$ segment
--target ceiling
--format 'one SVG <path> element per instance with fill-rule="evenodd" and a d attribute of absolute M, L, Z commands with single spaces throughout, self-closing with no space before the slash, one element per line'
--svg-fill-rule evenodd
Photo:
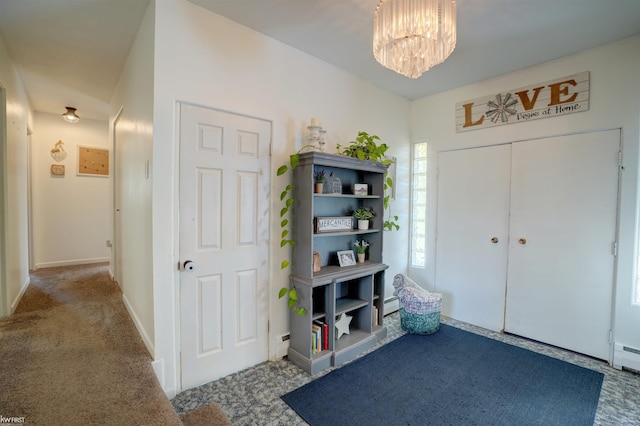
<path fill-rule="evenodd" d="M 640 0 L 457 0 L 458 37 L 457 47 L 449 59 L 415 80 L 404 77 L 377 64 L 371 51 L 373 13 L 379 0 L 188 0 L 212 11 L 351 72 L 379 87 L 411 100 L 544 62 L 640 33 Z M 0 0 L 0 35 L 23 80 L 34 110 L 62 114 L 66 105 L 77 107 L 80 117 L 107 120 L 109 100 L 149 0 Z"/>

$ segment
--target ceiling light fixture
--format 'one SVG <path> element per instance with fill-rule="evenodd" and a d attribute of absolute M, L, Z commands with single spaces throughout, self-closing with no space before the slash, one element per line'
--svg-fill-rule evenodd
<path fill-rule="evenodd" d="M 70 123 L 76 123 L 78 122 L 80 118 L 79 117 L 76 113 L 76 108 L 70 107 L 66 106 L 68 107 L 64 107 L 68 110 L 63 114 L 62 115 L 63 119 Z"/>
<path fill-rule="evenodd" d="M 445 61 L 453 51 L 456 45 L 456 0 L 380 0 L 376 8 L 374 18 L 373 43 L 373 50 L 375 58 L 381 65 L 407 77 L 417 78 L 432 67 Z"/>

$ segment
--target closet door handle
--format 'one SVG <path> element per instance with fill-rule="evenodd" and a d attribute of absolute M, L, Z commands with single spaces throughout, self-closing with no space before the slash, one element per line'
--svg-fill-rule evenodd
<path fill-rule="evenodd" d="M 498 237 L 492 237 L 490 241 L 495 244 L 499 242 L 499 241 Z"/>
<path fill-rule="evenodd" d="M 520 238 L 518 242 L 520 243 L 518 244 L 525 245 L 527 241 L 525 238 Z"/>

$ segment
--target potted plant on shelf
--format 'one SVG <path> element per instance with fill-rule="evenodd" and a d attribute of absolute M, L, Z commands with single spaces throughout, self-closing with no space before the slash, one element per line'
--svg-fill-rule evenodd
<path fill-rule="evenodd" d="M 356 247 L 357 259 L 358 263 L 364 263 L 365 259 L 365 255 L 366 249 L 369 245 L 369 243 L 364 240 L 358 241 L 357 239 L 354 243 L 355 249 Z"/>
<path fill-rule="evenodd" d="M 353 140 L 345 147 L 337 144 L 337 153 L 341 155 L 380 163 L 387 167 L 394 161 L 386 157 L 386 152 L 389 148 L 387 144 L 379 142 L 381 137 L 363 131 L 359 131 L 357 137 Z M 388 216 L 387 220 L 382 221 L 383 229 L 391 231 L 394 230 L 399 230 L 399 225 L 395 222 L 399 219 L 397 215 L 392 216 L 390 213 L 390 204 L 389 206 L 390 195 L 384 195 L 384 208 L 387 212 Z M 385 173 L 384 188 L 385 191 L 393 187 L 393 179 Z"/>
<path fill-rule="evenodd" d="M 359 207 L 354 211 L 354 215 L 358 222 L 358 229 L 363 230 L 369 229 L 369 220 L 376 215 L 375 214 L 372 208 L 368 207 Z"/>
<path fill-rule="evenodd" d="M 315 185 L 315 193 L 323 193 L 323 188 L 325 180 L 325 171 L 326 170 L 323 169 L 319 170 L 314 173 Z"/>

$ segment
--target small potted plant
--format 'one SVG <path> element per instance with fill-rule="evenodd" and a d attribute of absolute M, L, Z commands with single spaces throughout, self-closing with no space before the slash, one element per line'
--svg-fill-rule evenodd
<path fill-rule="evenodd" d="M 375 214 L 372 208 L 368 207 L 359 207 L 354 211 L 354 215 L 358 222 L 358 229 L 363 230 L 369 229 L 369 220 L 376 215 Z"/>
<path fill-rule="evenodd" d="M 315 185 L 315 193 L 323 193 L 323 188 L 325 180 L 325 171 L 326 170 L 323 169 L 319 170 L 314 173 Z"/>
<path fill-rule="evenodd" d="M 358 263 L 364 263 L 365 259 L 365 255 L 366 249 L 369 245 L 369 243 L 364 240 L 358 241 L 357 239 L 354 243 L 355 249 L 356 247 L 357 258 Z"/>

